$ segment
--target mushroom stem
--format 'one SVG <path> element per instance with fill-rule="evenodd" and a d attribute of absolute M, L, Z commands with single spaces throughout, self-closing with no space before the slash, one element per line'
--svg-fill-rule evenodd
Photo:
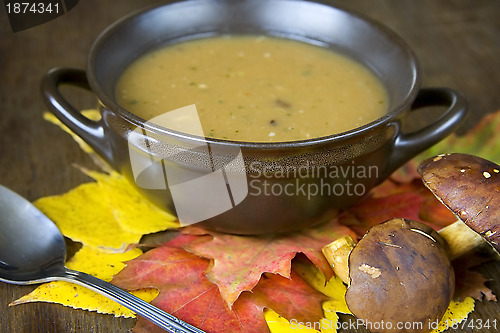
<path fill-rule="evenodd" d="M 486 243 L 483 238 L 460 220 L 459 220 L 438 231 L 439 235 L 444 239 L 447 245 L 447 253 L 450 261 L 455 259 Z M 322 251 L 334 272 L 345 284 L 349 285 L 350 281 L 349 274 L 349 255 L 356 245 L 355 241 L 349 236 L 344 236 L 323 247 Z"/>
<path fill-rule="evenodd" d="M 438 231 L 440 235 L 445 241 L 447 245 L 447 253 L 451 261 L 477 248 L 481 245 L 485 243 L 484 239 L 477 233 L 460 220 L 457 221 Z"/>
<path fill-rule="evenodd" d="M 345 284 L 349 285 L 349 256 L 351 252 L 354 248 L 356 244 L 351 236 L 345 236 L 336 240 L 322 248 L 322 252 L 332 268 L 336 276 L 338 276 Z"/>

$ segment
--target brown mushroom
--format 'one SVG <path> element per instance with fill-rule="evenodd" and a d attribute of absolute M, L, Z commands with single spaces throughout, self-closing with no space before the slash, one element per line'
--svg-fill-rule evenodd
<path fill-rule="evenodd" d="M 348 258 L 349 264 L 348 287 L 345 298 L 350 311 L 370 330 L 376 332 L 426 332 L 431 330 L 431 325 L 443 316 L 451 300 L 454 290 L 454 273 L 448 256 L 444 240 L 431 228 L 423 223 L 402 219 L 393 219 L 371 228 L 352 250 Z M 343 251 L 349 251 L 353 244 L 349 238 L 344 238 L 324 249 L 326 258 L 347 258 L 343 254 L 339 256 Z M 332 249 L 336 252 L 333 256 L 327 252 Z M 336 274 L 341 275 L 348 272 L 339 273 L 336 269 Z M 342 266 L 335 262 L 335 268 Z M 341 243 L 340 249 L 335 249 Z"/>
<path fill-rule="evenodd" d="M 337 274 L 349 287 L 346 294 L 346 301 L 352 313 L 366 323 L 379 325 L 373 330 L 380 332 L 425 332 L 430 330 L 429 324 L 436 318 L 440 319 L 447 307 L 453 293 L 454 281 L 450 260 L 460 256 L 485 243 L 490 244 L 497 254 L 500 250 L 500 209 L 500 166 L 492 162 L 476 156 L 461 154 L 450 154 L 437 156 L 422 162 L 418 169 L 424 183 L 440 201 L 457 216 L 458 221 L 440 230 L 439 234 L 419 222 L 395 219 L 374 227 L 355 245 L 354 241 L 348 237 L 340 239 L 324 247 L 323 252 Z M 428 267 L 432 262 L 441 262 L 442 271 Z M 408 329 L 393 329 L 399 323 L 407 323 Z M 411 282 L 404 282 L 403 267 L 407 276 L 412 276 Z M 431 299 L 435 303 L 424 305 L 425 299 Z M 421 242 L 428 240 L 432 242 L 423 246 Z M 443 258 L 443 250 L 447 251 L 447 259 Z M 403 288 L 412 284 L 414 289 Z M 431 310 L 424 313 L 425 306 Z M 428 278 L 430 285 L 424 285 Z M 415 238 L 419 234 L 425 238 Z M 405 236 L 397 237 L 398 233 Z M 383 321 L 386 325 L 381 327 Z"/>
<path fill-rule="evenodd" d="M 444 237 L 449 245 L 451 259 L 458 257 L 476 247 L 485 241 L 499 254 L 500 248 L 500 190 L 500 166 L 490 161 L 477 156 L 454 153 L 455 154 L 440 155 L 429 159 L 421 163 L 418 169 L 424 183 L 437 198 L 457 216 L 458 221 L 447 227 L 440 230 L 440 234 Z"/>

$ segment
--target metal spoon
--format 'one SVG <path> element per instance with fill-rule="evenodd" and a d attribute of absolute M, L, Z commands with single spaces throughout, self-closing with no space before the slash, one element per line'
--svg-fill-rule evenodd
<path fill-rule="evenodd" d="M 109 283 L 82 272 L 75 271 L 65 267 L 66 249 L 64 238 L 54 223 L 23 197 L 0 185 L 0 281 L 20 285 L 41 283 L 58 280 L 66 281 L 84 286 L 97 292 L 117 302 L 171 333 L 204 333 L 203 331 L 171 315 L 127 292 Z"/>

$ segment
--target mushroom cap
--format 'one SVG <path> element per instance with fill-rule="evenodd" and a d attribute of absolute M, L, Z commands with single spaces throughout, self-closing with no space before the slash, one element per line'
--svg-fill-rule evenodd
<path fill-rule="evenodd" d="M 430 324 L 440 320 L 448 307 L 453 295 L 455 283 L 454 272 L 446 251 L 446 244 L 436 231 L 423 223 L 402 219 L 393 219 L 372 227 L 358 243 L 351 253 L 349 259 L 349 267 L 350 283 L 345 296 L 348 307 L 355 316 L 362 321 L 369 330 L 380 332 L 427 332 L 431 330 Z"/>
<path fill-rule="evenodd" d="M 441 155 L 425 160 L 419 165 L 418 170 L 424 183 L 442 203 L 450 209 L 457 217 L 491 244 L 498 254 L 500 250 L 500 166 L 490 161 L 477 156 L 457 153 Z"/>

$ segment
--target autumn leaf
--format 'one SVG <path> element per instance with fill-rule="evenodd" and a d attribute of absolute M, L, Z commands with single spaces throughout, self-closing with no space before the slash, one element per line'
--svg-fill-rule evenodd
<path fill-rule="evenodd" d="M 123 252 L 129 244 L 139 242 L 143 234 L 128 231 L 121 227 L 114 217 L 105 199 L 105 194 L 97 183 L 85 183 L 64 194 L 46 197 L 37 200 L 35 204 L 42 212 L 55 222 L 57 226 L 64 235 L 76 242 L 96 248 L 111 252 Z"/>
<path fill-rule="evenodd" d="M 346 287 L 339 277 L 335 276 L 332 277 L 328 280 L 317 268 L 312 266 L 301 260 L 294 260 L 294 269 L 307 283 L 317 290 L 330 298 L 327 301 L 323 302 L 322 306 L 325 318 L 320 320 L 320 326 L 321 332 L 325 333 L 336 332 L 336 329 L 339 318 L 338 313 L 352 314 L 348 308 L 345 299 Z"/>
<path fill-rule="evenodd" d="M 129 244 L 138 243 L 143 235 L 171 228 L 178 228 L 179 224 L 174 216 L 154 206 L 145 199 L 141 197 L 125 178 L 115 173 L 109 174 L 85 170 L 87 174 L 93 177 L 98 182 L 85 183 L 64 194 L 46 197 L 37 200 L 35 204 L 43 213 L 53 220 L 64 235 L 76 242 L 114 252 L 123 252 Z"/>
<path fill-rule="evenodd" d="M 88 170 L 83 170 L 86 174 L 94 179 L 101 188 L 103 195 L 101 199 L 105 201 L 121 228 L 129 232 L 140 234 L 147 234 L 162 231 L 169 229 L 178 229 L 180 225 L 176 217 L 170 213 L 161 209 L 146 199 L 123 176 L 114 171 L 109 173 L 105 173 Z"/>
<path fill-rule="evenodd" d="M 463 153 L 475 155 L 493 161 L 500 161 L 500 110 L 486 116 L 471 130 L 462 136 L 452 135 L 439 143 L 433 146 L 426 151 L 415 158 L 414 161 L 419 162 L 436 155 L 448 153 Z"/>
<path fill-rule="evenodd" d="M 292 272 L 290 279 L 274 274 L 267 274 L 263 276 L 257 286 L 250 292 L 243 293 L 230 309 L 222 298 L 218 287 L 206 278 L 205 273 L 210 264 L 210 260 L 202 258 L 186 251 L 181 247 L 193 240 L 193 235 L 181 235 L 171 242 L 167 242 L 161 247 L 150 250 L 143 255 L 128 262 L 126 267 L 114 277 L 113 283 L 120 287 L 130 290 L 138 288 L 157 288 L 160 292 L 158 296 L 152 303 L 167 312 L 195 326 L 208 332 L 269 332 L 264 315 L 264 309 L 269 308 L 287 318 L 295 318 L 302 321 L 316 321 L 322 317 L 321 303 L 327 298 L 309 286 L 296 274 Z M 139 320 L 134 332 L 163 332 L 146 321 Z M 192 237 L 185 241 L 185 237 Z"/>
<path fill-rule="evenodd" d="M 422 222 L 438 230 L 456 221 L 456 217 L 426 188 L 420 180 L 395 186 L 391 180 L 388 180 L 362 201 L 356 204 L 344 211 L 339 215 L 339 222 L 353 229 L 360 237 L 364 235 L 370 227 L 393 218 L 403 218 L 410 219 Z"/>
<path fill-rule="evenodd" d="M 271 309 L 265 309 L 264 313 L 267 324 L 271 333 L 315 333 L 319 332 L 316 329 L 307 327 L 305 323 L 294 321 L 291 322 Z M 318 323 L 320 325 L 322 324 Z"/>
<path fill-rule="evenodd" d="M 10 305 L 18 305 L 30 302 L 43 302 L 56 303 L 77 309 L 81 309 L 124 317 L 135 317 L 134 313 L 128 309 L 109 299 L 85 287 L 64 281 L 55 281 L 50 283 L 42 284 L 30 293 L 11 303 Z M 135 249 L 122 253 L 106 253 L 98 249 L 94 249 L 85 245 L 65 264 L 68 268 L 87 273 L 106 281 L 110 281 L 114 274 L 118 273 L 125 266 L 124 261 L 130 260 L 142 254 L 142 251 Z M 139 297 L 149 302 L 157 296 L 156 290 L 139 290 L 134 293 Z"/>
<path fill-rule="evenodd" d="M 412 185 L 406 184 L 400 188 L 394 189 L 391 183 L 379 189 L 368 197 L 339 214 L 339 222 L 351 228 L 361 237 L 373 226 L 381 223 L 390 219 L 400 217 L 414 220 L 421 221 L 420 213 L 428 198 L 424 193 L 428 192 L 423 185 Z M 431 198 L 440 204 L 437 199 Z M 386 182 L 390 183 L 390 179 Z"/>
<path fill-rule="evenodd" d="M 401 217 L 415 220 L 419 220 L 419 210 L 425 200 L 421 195 L 413 192 L 406 192 L 384 197 L 374 198 L 370 198 L 342 213 L 339 219 L 340 223 L 345 224 L 354 229 L 361 236 L 365 234 L 372 226 L 395 217 Z"/>
<path fill-rule="evenodd" d="M 461 301 L 451 301 L 450 305 L 438 324 L 434 325 L 436 323 L 431 323 L 430 328 L 434 328 L 430 333 L 436 333 L 443 332 L 459 324 L 463 321 L 467 319 L 468 315 L 474 310 L 475 304 L 474 299 L 468 297 Z"/>
<path fill-rule="evenodd" d="M 64 194 L 41 198 L 34 204 L 51 219 L 65 236 L 84 245 L 65 265 L 69 268 L 87 273 L 107 281 L 111 280 L 113 275 L 119 272 L 124 266 L 123 262 L 141 254 L 139 249 L 125 251 L 131 243 L 139 242 L 143 234 L 178 226 L 176 219 L 167 213 L 158 209 L 151 209 L 150 203 L 140 197 L 121 175 L 89 172 L 98 182 L 83 184 Z M 56 303 L 71 307 L 126 317 L 135 317 L 134 313 L 120 305 L 86 288 L 66 282 L 57 281 L 41 285 L 29 294 L 15 301 L 11 305 L 40 301 Z M 138 296 L 148 301 L 152 300 L 158 293 L 154 290 L 140 290 Z M 128 198 L 120 203 L 121 196 Z M 131 206 L 123 210 L 123 205 Z"/>
<path fill-rule="evenodd" d="M 486 116 L 471 130 L 464 135 L 460 135 L 452 134 L 443 140 L 420 154 L 411 160 L 405 165 L 394 172 L 391 178 L 400 183 L 408 182 L 419 176 L 416 170 L 419 163 L 426 159 L 440 154 L 455 153 L 462 153 L 475 155 L 496 162 L 500 162 L 500 110 Z"/>
<path fill-rule="evenodd" d="M 468 297 L 471 297 L 477 300 L 482 300 L 484 298 L 489 301 L 497 301 L 496 297 L 489 288 L 487 288 L 485 284 L 488 280 L 484 278 L 482 274 L 481 274 L 473 269 L 482 264 L 491 260 L 491 257 L 487 257 L 476 254 L 469 254 L 455 260 L 453 263 L 456 279 L 456 286 L 455 299 L 462 300 Z"/>
<path fill-rule="evenodd" d="M 427 197 L 420 208 L 419 215 L 420 219 L 429 225 L 434 226 L 435 229 L 438 230 L 448 225 L 457 221 L 456 216 L 444 205 L 432 195 L 432 197 L 429 191 L 426 196 Z"/>
<path fill-rule="evenodd" d="M 321 251 L 322 247 L 335 240 L 346 235 L 354 235 L 350 229 L 337 223 L 336 218 L 324 224 L 297 232 L 259 236 L 239 236 L 207 231 L 194 227 L 189 227 L 182 230 L 183 233 L 192 233 L 200 235 L 207 234 L 212 236 L 212 240 L 205 242 L 200 242 L 186 245 L 187 250 L 201 257 L 213 259 L 213 264 L 206 277 L 219 287 L 222 297 L 230 308 L 242 292 L 252 290 L 257 284 L 263 273 L 274 273 L 286 277 L 290 277 L 292 259 L 299 253 L 303 253 L 327 278 L 332 276 L 333 272 Z"/>

